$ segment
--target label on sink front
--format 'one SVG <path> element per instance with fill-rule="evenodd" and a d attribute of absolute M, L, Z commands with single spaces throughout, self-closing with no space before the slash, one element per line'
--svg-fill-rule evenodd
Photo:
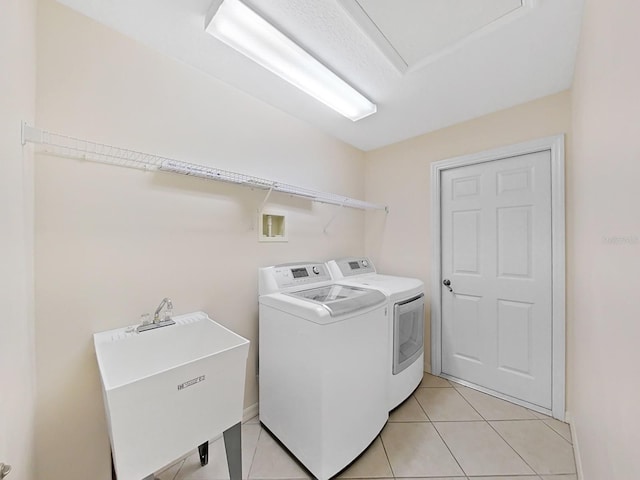
<path fill-rule="evenodd" d="M 177 388 L 178 390 L 182 390 L 186 388 L 194 385 L 203 381 L 205 381 L 205 375 L 204 375 L 197 377 L 188 381 L 178 385 Z"/>

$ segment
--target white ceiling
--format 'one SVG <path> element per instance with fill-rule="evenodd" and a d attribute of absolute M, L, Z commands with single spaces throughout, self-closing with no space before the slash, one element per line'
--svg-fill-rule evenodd
<path fill-rule="evenodd" d="M 353 19 L 371 38 L 395 66 L 402 72 L 416 70 L 438 57 L 460 47 L 462 42 L 497 28 L 499 20 L 512 21 L 515 13 L 524 14 L 531 8 L 531 0 L 396 0 L 391 9 L 390 2 L 383 0 L 337 0 L 351 15 Z"/>
<path fill-rule="evenodd" d="M 248 4 L 376 104 L 379 112 L 357 122 L 346 119 L 223 44 L 204 31 L 204 18 L 213 0 L 57 0 L 62 3 L 162 53 L 187 63 L 363 150 L 369 150 L 567 89 L 571 86 L 584 0 L 244 0 Z"/>

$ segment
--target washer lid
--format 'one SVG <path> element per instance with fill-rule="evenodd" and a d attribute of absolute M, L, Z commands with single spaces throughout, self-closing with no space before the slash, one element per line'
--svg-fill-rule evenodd
<path fill-rule="evenodd" d="M 344 285 L 333 284 L 325 286 L 285 293 L 285 295 L 303 299 L 321 305 L 328 310 L 332 317 L 353 312 L 380 304 L 386 301 L 386 297 L 380 291 L 352 286 Z"/>

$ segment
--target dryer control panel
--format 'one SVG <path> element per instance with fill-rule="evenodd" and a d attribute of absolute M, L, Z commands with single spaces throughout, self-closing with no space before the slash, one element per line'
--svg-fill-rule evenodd
<path fill-rule="evenodd" d="M 297 264 L 286 264 L 263 268 L 259 271 L 259 295 L 278 292 L 289 289 L 289 288 L 330 281 L 331 279 L 327 265 L 323 263 L 311 263 Z"/>
<path fill-rule="evenodd" d="M 373 264 L 367 257 L 349 257 L 332 261 L 328 263 L 330 267 L 335 279 L 344 278 L 357 275 L 372 273 L 377 273 Z"/>

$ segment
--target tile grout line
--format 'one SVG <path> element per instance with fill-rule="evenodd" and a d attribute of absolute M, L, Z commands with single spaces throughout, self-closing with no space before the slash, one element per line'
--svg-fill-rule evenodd
<path fill-rule="evenodd" d="M 432 426 L 445 446 L 456 463 L 464 475 L 464 476 L 468 478 L 468 475 L 456 457 L 453 453 L 451 449 L 435 425 L 431 422 Z M 462 397 L 462 396 L 454 387 L 454 391 Z M 422 406 L 418 400 L 418 403 L 422 409 Z M 426 414 L 426 410 L 425 414 L 429 419 L 430 417 Z M 441 387 L 444 388 L 450 388 L 448 387 Z M 483 418 L 481 415 L 480 414 L 481 418 Z M 423 410 L 424 412 L 424 407 Z"/>
<path fill-rule="evenodd" d="M 431 424 L 433 428 L 434 429 L 441 440 L 460 469 L 464 476 L 468 478 L 468 475 L 456 457 L 453 453 L 451 449 L 435 425 L 434 425 L 432 421 Z"/>
<path fill-rule="evenodd" d="M 387 450 L 382 437 L 382 431 L 381 431 L 378 436 L 379 436 L 383 449 L 386 458 L 390 468 L 392 475 L 394 479 L 398 478 L 394 470 L 388 455 Z M 383 429 L 384 431 L 384 426 Z"/>
<path fill-rule="evenodd" d="M 428 414 L 418 399 L 413 393 L 412 395 L 420 408 L 422 410 L 426 417 L 429 422 L 432 422 Z"/>
<path fill-rule="evenodd" d="M 275 435 L 270 432 L 259 423 L 260 427 L 260 432 L 256 444 L 256 448 L 252 457 L 252 462 L 245 480 L 249 480 L 255 460 L 255 456 L 257 455 L 258 443 L 262 435 L 268 435 L 279 447 L 288 458 L 302 469 L 304 475 L 308 475 L 305 477 L 287 477 L 282 480 L 312 480 L 316 478 L 313 475 L 307 468 Z M 273 478 L 256 476 L 250 480 L 273 480 Z"/>
<path fill-rule="evenodd" d="M 481 417 L 484 421 L 488 423 L 489 421 L 482 415 L 480 411 L 477 410 L 465 396 L 454 387 L 454 389 L 458 395 L 460 395 L 467 404 Z"/>
<path fill-rule="evenodd" d="M 180 463 L 180 465 L 173 478 L 172 479 L 172 480 L 176 480 L 177 479 L 180 472 L 183 467 L 185 462 L 186 462 L 186 459 L 183 459 Z"/>
<path fill-rule="evenodd" d="M 573 447 L 573 443 L 570 441 L 569 441 L 562 435 L 552 427 L 548 424 L 547 425 L 546 420 L 542 419 L 540 419 L 543 423 L 544 424 L 549 428 L 556 434 L 562 438 L 563 440 Z"/>
<path fill-rule="evenodd" d="M 259 443 L 259 441 L 263 433 L 262 423 L 258 423 L 260 429 L 258 434 L 258 438 L 256 440 L 256 447 L 255 447 L 247 473 L 247 480 L 251 477 L 250 476 L 257 451 Z"/>
<path fill-rule="evenodd" d="M 387 421 L 387 424 L 392 423 L 431 423 L 433 427 L 433 425 L 427 413 L 424 409 L 421 404 L 415 396 L 416 391 L 421 388 L 430 388 L 428 387 L 421 387 L 420 385 L 411 393 L 410 397 L 413 397 L 419 407 L 425 415 L 427 419 L 427 422 L 422 421 L 418 422 L 391 422 Z M 398 478 L 394 470 L 388 455 L 388 453 L 382 437 L 382 432 L 380 432 L 379 436 L 388 462 L 394 479 Z M 435 429 L 435 425 L 433 428 Z M 424 380 L 424 374 L 423 377 Z"/>
<path fill-rule="evenodd" d="M 474 411 L 476 411 L 485 422 L 514 452 L 531 470 L 535 475 L 539 476 L 538 472 L 528 463 L 502 435 L 491 425 L 490 421 L 485 418 L 471 403 L 462 393 L 455 389 L 458 394 L 469 404 Z M 491 421 L 496 421 L 495 419 Z"/>
<path fill-rule="evenodd" d="M 495 428 L 488 420 L 487 422 L 488 424 L 496 433 L 522 460 L 537 476 L 541 476 L 543 474 L 538 473 L 519 453 Z M 509 420 L 494 420 L 495 422 L 502 421 L 511 421 Z M 543 421 L 539 419 L 537 420 L 530 420 L 533 421 L 538 421 L 542 422 Z"/>
<path fill-rule="evenodd" d="M 261 437 L 263 433 L 269 436 L 282 450 L 286 456 L 302 470 L 302 473 L 307 477 L 289 477 L 282 480 L 312 480 L 315 478 L 309 470 L 277 436 L 268 430 L 268 428 L 262 428 L 260 436 Z M 256 477 L 251 480 L 274 480 L 267 477 Z M 257 454 L 257 447 L 256 452 Z"/>
<path fill-rule="evenodd" d="M 571 430 L 569 436 L 571 437 L 572 441 L 569 441 L 562 435 L 548 424 L 547 424 L 545 419 L 540 419 L 544 425 L 551 429 L 552 431 L 566 442 L 568 443 L 571 448 L 574 466 L 577 473 L 572 474 L 555 474 L 558 475 L 574 475 L 577 477 L 578 464 L 577 466 L 575 448 L 572 442 L 574 438 L 571 435 Z M 549 417 L 554 420 L 558 421 L 560 420 L 553 419 L 553 417 Z M 567 424 L 569 427 L 570 428 L 569 424 Z"/>

